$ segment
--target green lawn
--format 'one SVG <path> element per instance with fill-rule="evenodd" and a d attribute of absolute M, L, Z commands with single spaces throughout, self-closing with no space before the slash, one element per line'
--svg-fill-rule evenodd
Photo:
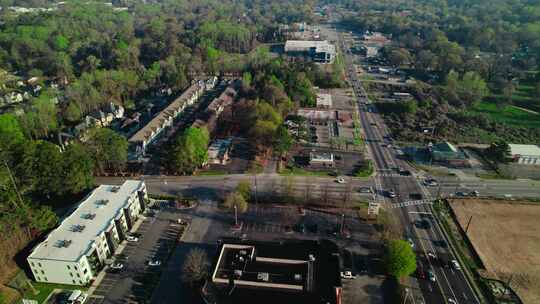
<path fill-rule="evenodd" d="M 497 108 L 497 107 L 494 103 L 486 102 L 482 102 L 474 106 L 472 112 L 478 113 L 482 113 L 486 114 L 494 120 L 503 123 L 513 126 L 533 128 L 540 128 L 540 115 L 527 112 L 511 106 L 507 106 L 502 109 Z"/>
<path fill-rule="evenodd" d="M 302 168 L 294 167 L 290 168 L 285 168 L 279 171 L 280 176 L 281 175 L 288 175 L 309 176 L 314 176 L 327 177 L 331 175 L 331 174 L 332 173 L 328 172 L 309 171 Z"/>
<path fill-rule="evenodd" d="M 43 303 L 50 294 L 54 289 L 73 290 L 79 289 L 84 291 L 87 289 L 86 287 L 70 285 L 58 284 L 53 284 L 41 283 L 33 282 L 32 284 L 38 294 L 34 295 L 31 291 L 25 292 L 24 298 L 32 300 L 36 300 L 39 304 Z M 21 299 L 18 303 L 22 303 Z"/>

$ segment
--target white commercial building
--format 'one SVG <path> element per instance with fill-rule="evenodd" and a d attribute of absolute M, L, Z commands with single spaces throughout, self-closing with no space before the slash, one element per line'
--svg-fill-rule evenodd
<path fill-rule="evenodd" d="M 540 146 L 536 145 L 513 144 L 509 144 L 513 161 L 520 164 L 535 165 L 540 165 Z"/>
<path fill-rule="evenodd" d="M 334 60 L 336 55 L 336 51 L 335 46 L 331 44 L 327 41 L 315 41 L 293 40 L 287 40 L 284 49 L 287 54 L 293 56 L 298 55 L 306 57 L 316 62 L 325 63 L 330 63 Z"/>
<path fill-rule="evenodd" d="M 322 93 L 318 93 L 317 95 L 316 106 L 319 108 L 331 108 L 332 106 L 332 97 L 330 94 Z"/>
<path fill-rule="evenodd" d="M 33 249 L 27 260 L 36 281 L 42 282 L 78 285 L 87 285 L 96 277 L 105 264 L 105 260 L 113 254 L 120 243 L 131 229 L 135 221 L 144 209 L 147 196 L 146 186 L 143 181 L 128 180 L 120 186 L 102 185 L 91 192 L 77 207 L 70 215 L 63 220 L 59 226 L 47 235 L 46 239 Z"/>

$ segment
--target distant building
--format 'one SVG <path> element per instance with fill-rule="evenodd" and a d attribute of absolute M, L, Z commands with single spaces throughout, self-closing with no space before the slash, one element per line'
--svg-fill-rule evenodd
<path fill-rule="evenodd" d="M 127 180 L 121 186 L 102 185 L 95 189 L 81 202 L 73 212 L 61 222 L 59 226 L 47 235 L 46 239 L 35 247 L 27 259 L 34 277 L 36 281 L 40 282 L 79 285 L 86 285 L 95 279 L 107 260 L 114 254 L 119 245 L 124 239 L 141 213 L 145 208 L 145 201 L 148 197 L 144 181 Z"/>
<path fill-rule="evenodd" d="M 332 97 L 330 94 L 322 93 L 318 93 L 317 96 L 316 102 L 316 106 L 319 108 L 325 108 L 327 109 L 332 107 Z"/>
<path fill-rule="evenodd" d="M 441 143 L 435 144 L 428 147 L 430 153 L 433 161 L 442 163 L 457 167 L 469 167 L 469 162 L 465 154 L 449 142 L 443 142 Z"/>
<path fill-rule="evenodd" d="M 511 144 L 509 144 L 513 161 L 519 164 L 534 165 L 540 165 L 540 146 L 538 145 Z"/>
<path fill-rule="evenodd" d="M 368 46 L 365 48 L 366 52 L 366 57 L 370 58 L 372 57 L 376 57 L 378 54 L 379 48 L 377 47 L 372 46 Z"/>
<path fill-rule="evenodd" d="M 305 108 L 301 108 L 297 110 L 297 115 L 306 118 L 308 121 L 321 124 L 325 124 L 329 122 L 328 121 L 337 119 L 336 118 L 336 111 L 327 110 L 319 109 Z"/>
<path fill-rule="evenodd" d="M 304 304 L 321 303 L 336 304 L 341 303 L 342 288 L 340 274 L 340 265 L 338 249 L 335 243 L 327 240 L 318 241 L 310 240 L 290 240 L 278 242 L 242 241 L 236 239 L 222 240 L 218 257 L 211 275 L 210 283 L 214 285 L 216 303 L 287 303 Z"/>
<path fill-rule="evenodd" d="M 216 164 L 225 165 L 229 160 L 229 154 L 232 144 L 232 139 L 217 139 L 212 142 L 208 149 L 208 164 Z"/>
<path fill-rule="evenodd" d="M 284 49 L 288 56 L 302 56 L 316 62 L 323 63 L 331 63 L 335 60 L 336 52 L 335 46 L 331 44 L 327 41 L 315 41 L 293 40 L 287 40 Z"/>
<path fill-rule="evenodd" d="M 411 99 L 412 97 L 413 96 L 409 93 L 403 92 L 394 92 L 392 95 L 393 98 L 402 100 Z"/>
<path fill-rule="evenodd" d="M 334 165 L 334 154 L 332 153 L 324 153 L 310 152 L 310 165 L 312 166 L 333 167 Z"/>

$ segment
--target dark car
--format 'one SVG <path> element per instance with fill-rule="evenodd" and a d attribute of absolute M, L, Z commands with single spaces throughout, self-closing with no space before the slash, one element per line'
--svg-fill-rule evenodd
<path fill-rule="evenodd" d="M 424 197 L 419 193 L 410 193 L 409 196 L 412 200 L 420 200 Z"/>
<path fill-rule="evenodd" d="M 430 229 L 431 227 L 431 225 L 429 221 L 425 219 L 421 219 L 423 220 L 419 220 L 415 221 L 415 224 L 417 228 L 426 229 Z"/>

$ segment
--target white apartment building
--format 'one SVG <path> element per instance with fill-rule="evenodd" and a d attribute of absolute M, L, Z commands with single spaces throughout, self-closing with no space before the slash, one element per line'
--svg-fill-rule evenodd
<path fill-rule="evenodd" d="M 96 277 L 105 264 L 105 260 L 113 254 L 122 240 L 124 240 L 135 221 L 145 208 L 145 201 L 148 197 L 144 181 L 127 180 L 121 186 L 101 185 L 90 193 L 69 216 L 65 218 L 57 228 L 47 235 L 46 239 L 33 249 L 27 260 L 36 281 L 41 282 L 77 285 L 87 285 Z"/>

